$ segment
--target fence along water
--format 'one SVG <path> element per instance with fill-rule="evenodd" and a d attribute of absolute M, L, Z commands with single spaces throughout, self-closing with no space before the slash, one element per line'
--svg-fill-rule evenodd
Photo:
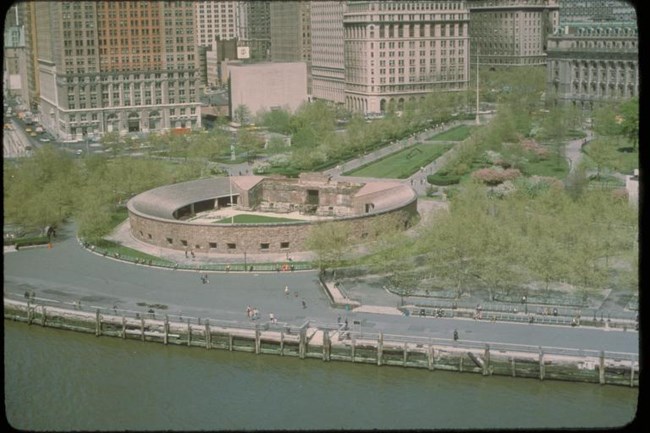
<path fill-rule="evenodd" d="M 10 320 L 104 336 L 205 348 L 317 359 L 383 365 L 476 373 L 487 376 L 494 375 L 583 382 L 639 387 L 639 360 L 637 354 L 523 345 L 451 340 L 391 334 L 363 332 L 349 329 L 343 324 L 318 323 L 307 321 L 299 326 L 268 322 L 244 323 L 220 320 L 165 315 L 157 317 L 155 312 L 148 315 L 124 310 L 95 308 L 91 309 L 78 305 L 37 298 L 20 299 L 20 295 L 5 293 L 4 300 L 5 320 Z"/>

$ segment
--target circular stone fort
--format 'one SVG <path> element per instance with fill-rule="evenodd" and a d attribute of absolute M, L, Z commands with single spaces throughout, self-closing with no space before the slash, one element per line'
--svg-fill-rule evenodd
<path fill-rule="evenodd" d="M 405 230 L 417 214 L 417 195 L 411 187 L 397 181 L 376 181 L 368 182 L 336 181 L 321 173 L 303 173 L 297 178 L 250 176 L 238 176 L 204 179 L 163 186 L 142 193 L 130 199 L 127 205 L 131 232 L 136 239 L 159 247 L 208 253 L 285 253 L 308 250 L 305 243 L 314 225 L 324 222 L 349 225 L 352 240 L 370 239 L 376 235 L 377 220 L 387 219 Z"/>

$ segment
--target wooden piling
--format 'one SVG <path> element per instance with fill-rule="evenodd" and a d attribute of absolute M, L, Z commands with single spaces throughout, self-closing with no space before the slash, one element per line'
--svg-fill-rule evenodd
<path fill-rule="evenodd" d="M 331 347 L 331 339 L 328 330 L 324 330 L 323 339 L 323 360 L 326 361 L 330 361 Z"/>
<path fill-rule="evenodd" d="M 190 324 L 190 319 L 188 319 L 187 326 L 187 345 L 190 346 L 191 346 L 192 333 L 191 322 Z"/>
<path fill-rule="evenodd" d="M 483 369 L 482 374 L 485 376 L 489 375 L 490 353 L 490 349 L 489 344 L 486 344 L 484 354 L 483 365 Z"/>
<path fill-rule="evenodd" d="M 98 308 L 96 311 L 96 327 L 95 332 L 96 336 L 101 336 L 101 318 L 100 311 Z"/>
<path fill-rule="evenodd" d="M 300 331 L 299 342 L 299 355 L 300 359 L 304 359 L 305 358 L 306 346 L 306 328 L 302 327 Z"/>
<path fill-rule="evenodd" d="M 46 307 L 44 306 L 42 306 L 42 313 L 41 322 L 41 326 L 45 326 L 46 320 Z"/>
<path fill-rule="evenodd" d="M 604 351 L 600 350 L 599 365 L 599 382 L 600 384 L 604 384 L 606 383 L 605 376 L 605 367 L 604 362 L 605 358 Z"/>
<path fill-rule="evenodd" d="M 125 339 L 126 337 L 126 321 L 125 316 L 122 316 L 122 331 L 121 335 L 122 339 Z"/>
<path fill-rule="evenodd" d="M 280 336 L 280 355 L 283 356 L 284 354 L 284 331 L 281 331 Z"/>
<path fill-rule="evenodd" d="M 261 333 L 258 327 L 255 330 L 255 353 L 258 354 L 260 353 L 261 345 Z"/>
<path fill-rule="evenodd" d="M 433 345 L 429 344 L 427 355 L 428 367 L 429 370 L 433 371 L 435 367 L 434 364 L 434 350 Z"/>
<path fill-rule="evenodd" d="M 352 336 L 351 341 L 351 359 L 354 364 L 355 361 L 355 341 L 356 337 L 354 336 Z"/>
<path fill-rule="evenodd" d="M 461 353 L 459 363 L 459 372 L 463 372 L 463 356 Z"/>
<path fill-rule="evenodd" d="M 211 333 L 209 324 L 209 320 L 206 320 L 205 325 L 205 341 L 206 349 L 210 349 L 211 347 Z"/>
<path fill-rule="evenodd" d="M 164 331 L 163 344 L 166 345 L 168 344 L 169 324 L 169 322 L 168 315 L 165 315 L 164 327 Z"/>
<path fill-rule="evenodd" d="M 543 351 L 541 347 L 539 347 L 539 374 L 540 380 L 544 380 L 545 373 L 544 360 L 544 355 Z"/>
<path fill-rule="evenodd" d="M 233 337 L 232 333 L 228 333 L 229 343 L 229 351 L 233 351 Z"/>
<path fill-rule="evenodd" d="M 144 341 L 145 341 L 145 329 L 144 318 L 141 318 L 141 340 Z"/>
<path fill-rule="evenodd" d="M 383 332 L 380 332 L 379 334 L 377 346 L 377 365 L 380 366 L 382 365 L 383 349 Z"/>
<path fill-rule="evenodd" d="M 405 341 L 403 348 L 403 367 L 406 367 L 407 363 L 408 351 L 408 345 Z"/>
<path fill-rule="evenodd" d="M 632 360 L 630 360 L 630 387 L 633 387 L 634 385 L 634 376 L 635 372 L 634 361 Z"/>
<path fill-rule="evenodd" d="M 511 363 L 512 377 L 515 377 L 516 375 L 515 363 L 515 359 L 513 355 L 511 358 Z"/>
<path fill-rule="evenodd" d="M 32 323 L 34 312 L 34 307 L 30 305 L 30 303 L 28 300 L 27 305 L 27 321 L 28 325 L 31 325 Z"/>

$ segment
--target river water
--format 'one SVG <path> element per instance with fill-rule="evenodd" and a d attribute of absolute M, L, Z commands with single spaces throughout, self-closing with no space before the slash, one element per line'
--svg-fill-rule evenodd
<path fill-rule="evenodd" d="M 510 378 L 404 368 L 309 360 L 285 357 L 172 346 L 88 335 L 5 321 L 5 408 L 8 421 L 16 429 L 35 431 L 212 430 L 236 430 L 429 429 L 610 427 L 624 425 L 635 418 L 639 391 L 635 388 Z"/>

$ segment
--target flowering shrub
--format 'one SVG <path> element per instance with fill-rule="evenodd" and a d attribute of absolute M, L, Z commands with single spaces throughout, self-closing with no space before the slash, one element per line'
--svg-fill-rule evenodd
<path fill-rule="evenodd" d="M 490 196 L 495 197 L 501 198 L 517 190 L 517 189 L 513 182 L 508 180 L 496 186 L 491 187 L 489 192 Z"/>
<path fill-rule="evenodd" d="M 544 146 L 531 139 L 525 139 L 520 142 L 523 149 L 527 151 L 532 153 L 541 159 L 545 159 L 549 157 L 550 153 L 547 147 Z"/>
<path fill-rule="evenodd" d="M 502 169 L 498 167 L 488 168 L 480 169 L 472 173 L 472 178 L 479 181 L 483 182 L 487 185 L 494 186 L 506 181 L 507 180 L 513 180 L 521 176 L 521 172 L 517 169 Z"/>

